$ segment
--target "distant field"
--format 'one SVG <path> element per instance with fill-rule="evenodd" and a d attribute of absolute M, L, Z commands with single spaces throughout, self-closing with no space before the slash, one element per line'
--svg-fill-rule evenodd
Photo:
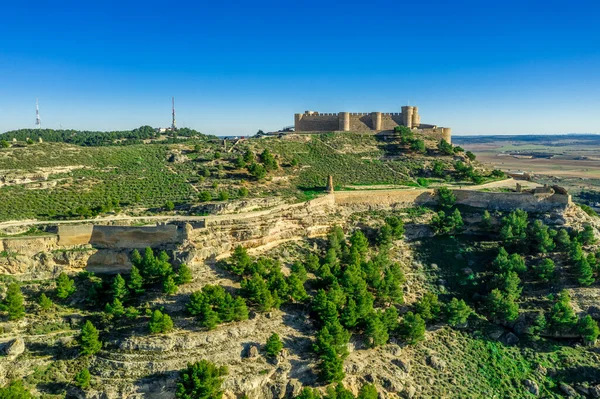
<path fill-rule="evenodd" d="M 559 184 L 568 188 L 578 201 L 594 205 L 596 201 L 584 201 L 582 197 L 600 190 L 600 135 L 562 135 L 558 136 L 493 136 L 453 137 L 453 143 L 475 153 L 479 161 L 507 172 L 528 172 L 536 175 L 536 180 L 544 183 Z"/>

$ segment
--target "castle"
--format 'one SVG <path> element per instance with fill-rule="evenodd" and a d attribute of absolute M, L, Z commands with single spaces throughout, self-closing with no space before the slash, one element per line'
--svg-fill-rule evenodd
<path fill-rule="evenodd" d="M 384 133 L 393 131 L 396 126 L 405 126 L 414 130 L 419 133 L 437 140 L 443 139 L 449 143 L 451 142 L 451 129 L 434 125 L 421 124 L 417 106 L 403 106 L 400 113 L 384 113 L 380 112 L 362 113 L 338 112 L 340 113 L 322 113 L 311 111 L 306 111 L 302 114 L 295 114 L 295 132 L 325 132 L 342 131 Z"/>

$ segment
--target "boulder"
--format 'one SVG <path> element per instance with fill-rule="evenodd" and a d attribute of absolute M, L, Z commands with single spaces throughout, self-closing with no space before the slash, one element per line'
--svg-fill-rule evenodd
<path fill-rule="evenodd" d="M 527 379 L 523 381 L 523 384 L 528 391 L 529 392 L 534 395 L 537 396 L 539 395 L 539 388 L 538 384 L 535 381 Z"/>
<path fill-rule="evenodd" d="M 433 368 L 439 371 L 440 371 L 446 368 L 446 362 L 443 360 L 435 356 L 430 356 L 428 359 L 428 364 Z"/>
<path fill-rule="evenodd" d="M 511 346 L 516 344 L 519 342 L 519 338 L 514 334 L 511 332 L 509 332 L 503 337 L 502 342 L 506 345 Z"/>
<path fill-rule="evenodd" d="M 302 385 L 299 380 L 295 379 L 290 379 L 287 384 L 286 391 L 286 396 L 290 398 L 294 398 L 299 395 L 302 390 Z"/>
<path fill-rule="evenodd" d="M 562 382 L 561 382 L 559 386 L 561 391 L 569 398 L 575 398 L 579 397 L 579 396 L 575 390 L 575 389 L 568 385 Z"/>
<path fill-rule="evenodd" d="M 410 372 L 410 365 L 409 361 L 400 359 L 394 359 L 392 362 L 397 366 L 405 373 L 409 374 Z"/>
<path fill-rule="evenodd" d="M 23 339 L 19 337 L 7 343 L 5 347 L 4 346 L 4 351 L 5 355 L 11 357 L 15 357 L 23 353 L 25 349 L 25 344 Z"/>
<path fill-rule="evenodd" d="M 416 393 L 416 389 L 414 386 L 410 385 L 408 386 L 406 386 L 403 392 L 405 397 L 408 399 L 411 399 L 415 397 Z"/>
<path fill-rule="evenodd" d="M 592 398 L 600 398 L 600 385 L 595 385 L 597 386 L 592 387 L 589 389 L 589 393 Z"/>
<path fill-rule="evenodd" d="M 257 345 L 250 345 L 247 352 L 247 357 L 250 358 L 257 358 L 259 355 L 259 350 Z"/>

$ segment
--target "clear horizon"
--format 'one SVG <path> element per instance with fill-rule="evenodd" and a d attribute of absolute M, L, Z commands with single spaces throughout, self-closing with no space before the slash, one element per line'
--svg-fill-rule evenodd
<path fill-rule="evenodd" d="M 455 136 L 470 135 L 600 133 L 598 113 L 600 106 L 600 27 L 596 22 L 600 4 L 538 1 L 485 4 L 475 1 L 402 4 L 395 2 L 305 2 L 296 4 L 266 1 L 216 4 L 143 2 L 107 3 L 98 6 L 66 0 L 51 4 L 35 1 L 24 4 L 14 2 L 4 5 L 4 21 L 0 28 L 0 132 L 35 127 L 35 100 L 39 98 L 42 127 L 97 131 L 132 129 L 144 125 L 167 127 L 171 122 L 171 96 L 175 96 L 178 126 L 216 135 L 252 135 L 258 130 L 271 131 L 293 124 L 293 115 L 309 109 L 324 112 L 397 112 L 408 103 L 419 106 L 422 122 L 451 127 Z"/>

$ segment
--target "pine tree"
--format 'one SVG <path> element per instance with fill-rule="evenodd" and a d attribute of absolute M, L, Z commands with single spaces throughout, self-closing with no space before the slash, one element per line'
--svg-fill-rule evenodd
<path fill-rule="evenodd" d="M 460 300 L 454 297 L 447 306 L 446 311 L 447 311 L 448 323 L 451 326 L 456 327 L 465 324 L 472 312 L 472 310 L 462 299 Z"/>
<path fill-rule="evenodd" d="M 557 246 L 562 250 L 566 250 L 570 247 L 571 241 L 569 234 L 565 228 L 561 228 L 558 232 L 554 239 Z"/>
<path fill-rule="evenodd" d="M 358 316 L 356 302 L 351 297 L 342 311 L 340 318 L 342 323 L 346 328 L 351 329 L 355 327 L 358 323 Z"/>
<path fill-rule="evenodd" d="M 512 297 L 504 293 L 497 289 L 493 289 L 488 296 L 487 301 L 488 309 L 493 320 L 497 320 L 505 322 L 510 322 L 515 320 L 518 316 L 518 306 Z"/>
<path fill-rule="evenodd" d="M 487 231 L 491 230 L 492 226 L 491 216 L 488 210 L 485 210 L 482 216 L 482 218 L 481 225 L 483 229 Z"/>
<path fill-rule="evenodd" d="M 303 388 L 299 395 L 294 398 L 297 399 L 322 399 L 322 398 L 318 390 L 310 388 L 311 387 L 303 387 Z"/>
<path fill-rule="evenodd" d="M 274 307 L 275 303 L 274 299 L 266 284 L 265 280 L 258 273 L 254 273 L 251 279 L 244 279 L 241 284 L 242 291 L 244 292 L 244 296 L 257 305 L 260 311 L 267 311 Z"/>
<path fill-rule="evenodd" d="M 421 318 L 427 322 L 434 320 L 438 317 L 441 310 L 441 307 L 439 303 L 438 297 L 436 294 L 428 292 L 416 303 L 415 308 L 416 312 L 421 316 Z"/>
<path fill-rule="evenodd" d="M 577 262 L 578 282 L 584 286 L 588 286 L 592 284 L 595 280 L 593 276 L 594 273 L 592 268 L 585 257 L 583 257 Z"/>
<path fill-rule="evenodd" d="M 267 341 L 265 346 L 265 350 L 266 352 L 268 357 L 275 357 L 280 353 L 283 348 L 283 344 L 278 334 L 274 333 L 267 339 Z"/>
<path fill-rule="evenodd" d="M 159 311 L 160 310 L 155 310 L 152 314 L 151 318 L 148 325 L 150 333 L 153 334 L 165 333 L 170 332 L 173 328 L 173 324 L 172 320 L 170 316 Z"/>
<path fill-rule="evenodd" d="M 356 230 L 352 235 L 349 240 L 353 248 L 356 249 L 361 258 L 364 259 L 368 251 L 369 244 L 367 239 L 361 230 Z"/>
<path fill-rule="evenodd" d="M 288 277 L 287 282 L 290 297 L 295 301 L 300 302 L 307 298 L 308 296 L 304 287 L 304 282 L 296 273 L 292 272 L 292 274 Z"/>
<path fill-rule="evenodd" d="M 234 301 L 233 316 L 233 320 L 238 321 L 240 321 L 247 320 L 249 315 L 248 313 L 248 309 L 245 300 L 241 296 L 237 296 Z"/>
<path fill-rule="evenodd" d="M 105 312 L 114 316 L 117 317 L 123 316 L 125 313 L 125 309 L 121 301 L 117 298 L 115 298 L 112 304 L 108 303 L 106 304 L 105 308 Z"/>
<path fill-rule="evenodd" d="M 553 230 L 549 230 L 548 226 L 544 225 L 541 220 L 535 220 L 531 226 L 531 230 L 529 234 L 531 238 L 531 244 L 534 250 L 540 253 L 544 254 L 548 252 L 553 250 L 555 246 L 553 236 L 557 234 Z"/>
<path fill-rule="evenodd" d="M 597 241 L 596 236 L 595 238 L 594 230 L 591 225 L 587 224 L 584 226 L 584 230 L 579 232 L 578 235 L 578 240 L 584 245 L 591 245 L 596 243 Z"/>
<path fill-rule="evenodd" d="M 117 274 L 112 282 L 110 291 L 112 295 L 113 300 L 116 299 L 120 299 L 118 300 L 123 301 L 128 297 L 129 293 L 126 282 L 120 274 Z"/>
<path fill-rule="evenodd" d="M 51 299 L 49 299 L 43 292 L 38 299 L 38 304 L 40 307 L 41 312 L 47 312 L 52 309 L 54 305 Z"/>
<path fill-rule="evenodd" d="M 7 311 L 9 320 L 17 320 L 22 319 L 25 315 L 24 298 L 19 284 L 15 282 L 8 285 L 6 296 L 3 303 L 3 308 Z"/>
<path fill-rule="evenodd" d="M 527 239 L 528 216 L 527 212 L 519 209 L 512 212 L 507 216 L 502 219 L 502 227 L 500 231 L 500 235 L 503 240 L 509 243 L 523 242 Z"/>
<path fill-rule="evenodd" d="M 218 313 L 214 310 L 210 304 L 206 303 L 203 305 L 201 313 L 199 315 L 199 322 L 201 326 L 210 330 L 214 329 L 218 325 L 220 321 Z"/>
<path fill-rule="evenodd" d="M 400 334 L 407 342 L 411 344 L 415 344 L 420 341 L 424 339 L 425 333 L 425 322 L 419 314 L 414 314 L 411 312 L 407 312 L 402 319 L 398 329 Z"/>
<path fill-rule="evenodd" d="M 367 385 L 363 385 L 359 392 L 357 399 L 378 399 L 379 396 L 377 390 L 374 385 L 370 384 L 365 384 Z"/>
<path fill-rule="evenodd" d="M 163 289 L 162 287 L 163 293 L 164 293 L 168 295 L 173 295 L 177 292 L 178 288 L 174 278 L 173 279 L 173 275 L 170 274 L 166 276 L 166 277 L 163 281 Z"/>
<path fill-rule="evenodd" d="M 186 284 L 192 282 L 193 278 L 193 275 L 191 269 L 188 265 L 184 263 L 182 264 L 181 264 L 178 271 L 178 275 L 177 282 L 179 285 Z"/>
<path fill-rule="evenodd" d="M 387 307 L 381 316 L 381 320 L 386 327 L 389 333 L 393 331 L 398 327 L 398 323 L 399 313 L 395 306 Z"/>
<path fill-rule="evenodd" d="M 228 264 L 228 268 L 234 273 L 239 275 L 243 275 L 252 262 L 252 260 L 244 247 L 238 245 L 235 249 L 229 260 Z"/>
<path fill-rule="evenodd" d="M 223 380 L 222 378 L 228 372 L 226 367 L 218 367 L 206 360 L 202 360 L 193 364 L 188 364 L 187 368 L 181 371 L 176 389 L 176 399 L 221 399 L 223 394 L 220 388 Z"/>
<path fill-rule="evenodd" d="M 600 334 L 600 330 L 597 323 L 590 315 L 586 315 L 585 317 L 579 320 L 578 327 L 579 332 L 582 336 L 586 344 L 595 344 L 597 339 Z"/>
<path fill-rule="evenodd" d="M 79 373 L 77 373 L 74 379 L 75 384 L 79 387 L 83 389 L 89 388 L 91 380 L 91 376 L 89 371 L 87 368 L 83 368 Z"/>
<path fill-rule="evenodd" d="M 80 340 L 80 344 L 81 348 L 80 353 L 83 355 L 92 355 L 98 352 L 102 347 L 102 343 L 99 339 L 99 332 L 91 322 L 92 321 L 87 320 L 81 329 Z"/>
<path fill-rule="evenodd" d="M 58 298 L 62 299 L 66 299 L 76 291 L 75 282 L 73 279 L 69 278 L 67 274 L 63 272 L 61 272 L 58 277 L 56 281 L 57 286 L 56 289 L 56 294 Z"/>
<path fill-rule="evenodd" d="M 133 294 L 139 295 L 145 292 L 144 287 L 144 281 L 142 276 L 138 268 L 134 265 L 131 269 L 129 278 L 128 287 Z"/>
<path fill-rule="evenodd" d="M 577 318 L 571 304 L 570 297 L 567 291 L 563 289 L 558 296 L 557 301 L 553 306 L 547 315 L 548 321 L 548 326 L 555 331 L 570 331 L 576 324 Z"/>
<path fill-rule="evenodd" d="M 138 268 L 142 267 L 143 260 L 142 257 L 137 249 L 134 249 L 131 254 L 130 258 L 132 265 Z"/>
<path fill-rule="evenodd" d="M 552 259 L 548 258 L 544 258 L 538 265 L 534 267 L 534 270 L 541 281 L 546 282 L 552 281 L 554 276 L 555 270 L 555 265 Z"/>
<path fill-rule="evenodd" d="M 373 313 L 367 318 L 366 323 L 365 335 L 368 340 L 368 346 L 373 347 L 380 346 L 386 344 L 389 338 L 389 334 L 385 325 L 377 314 Z"/>

